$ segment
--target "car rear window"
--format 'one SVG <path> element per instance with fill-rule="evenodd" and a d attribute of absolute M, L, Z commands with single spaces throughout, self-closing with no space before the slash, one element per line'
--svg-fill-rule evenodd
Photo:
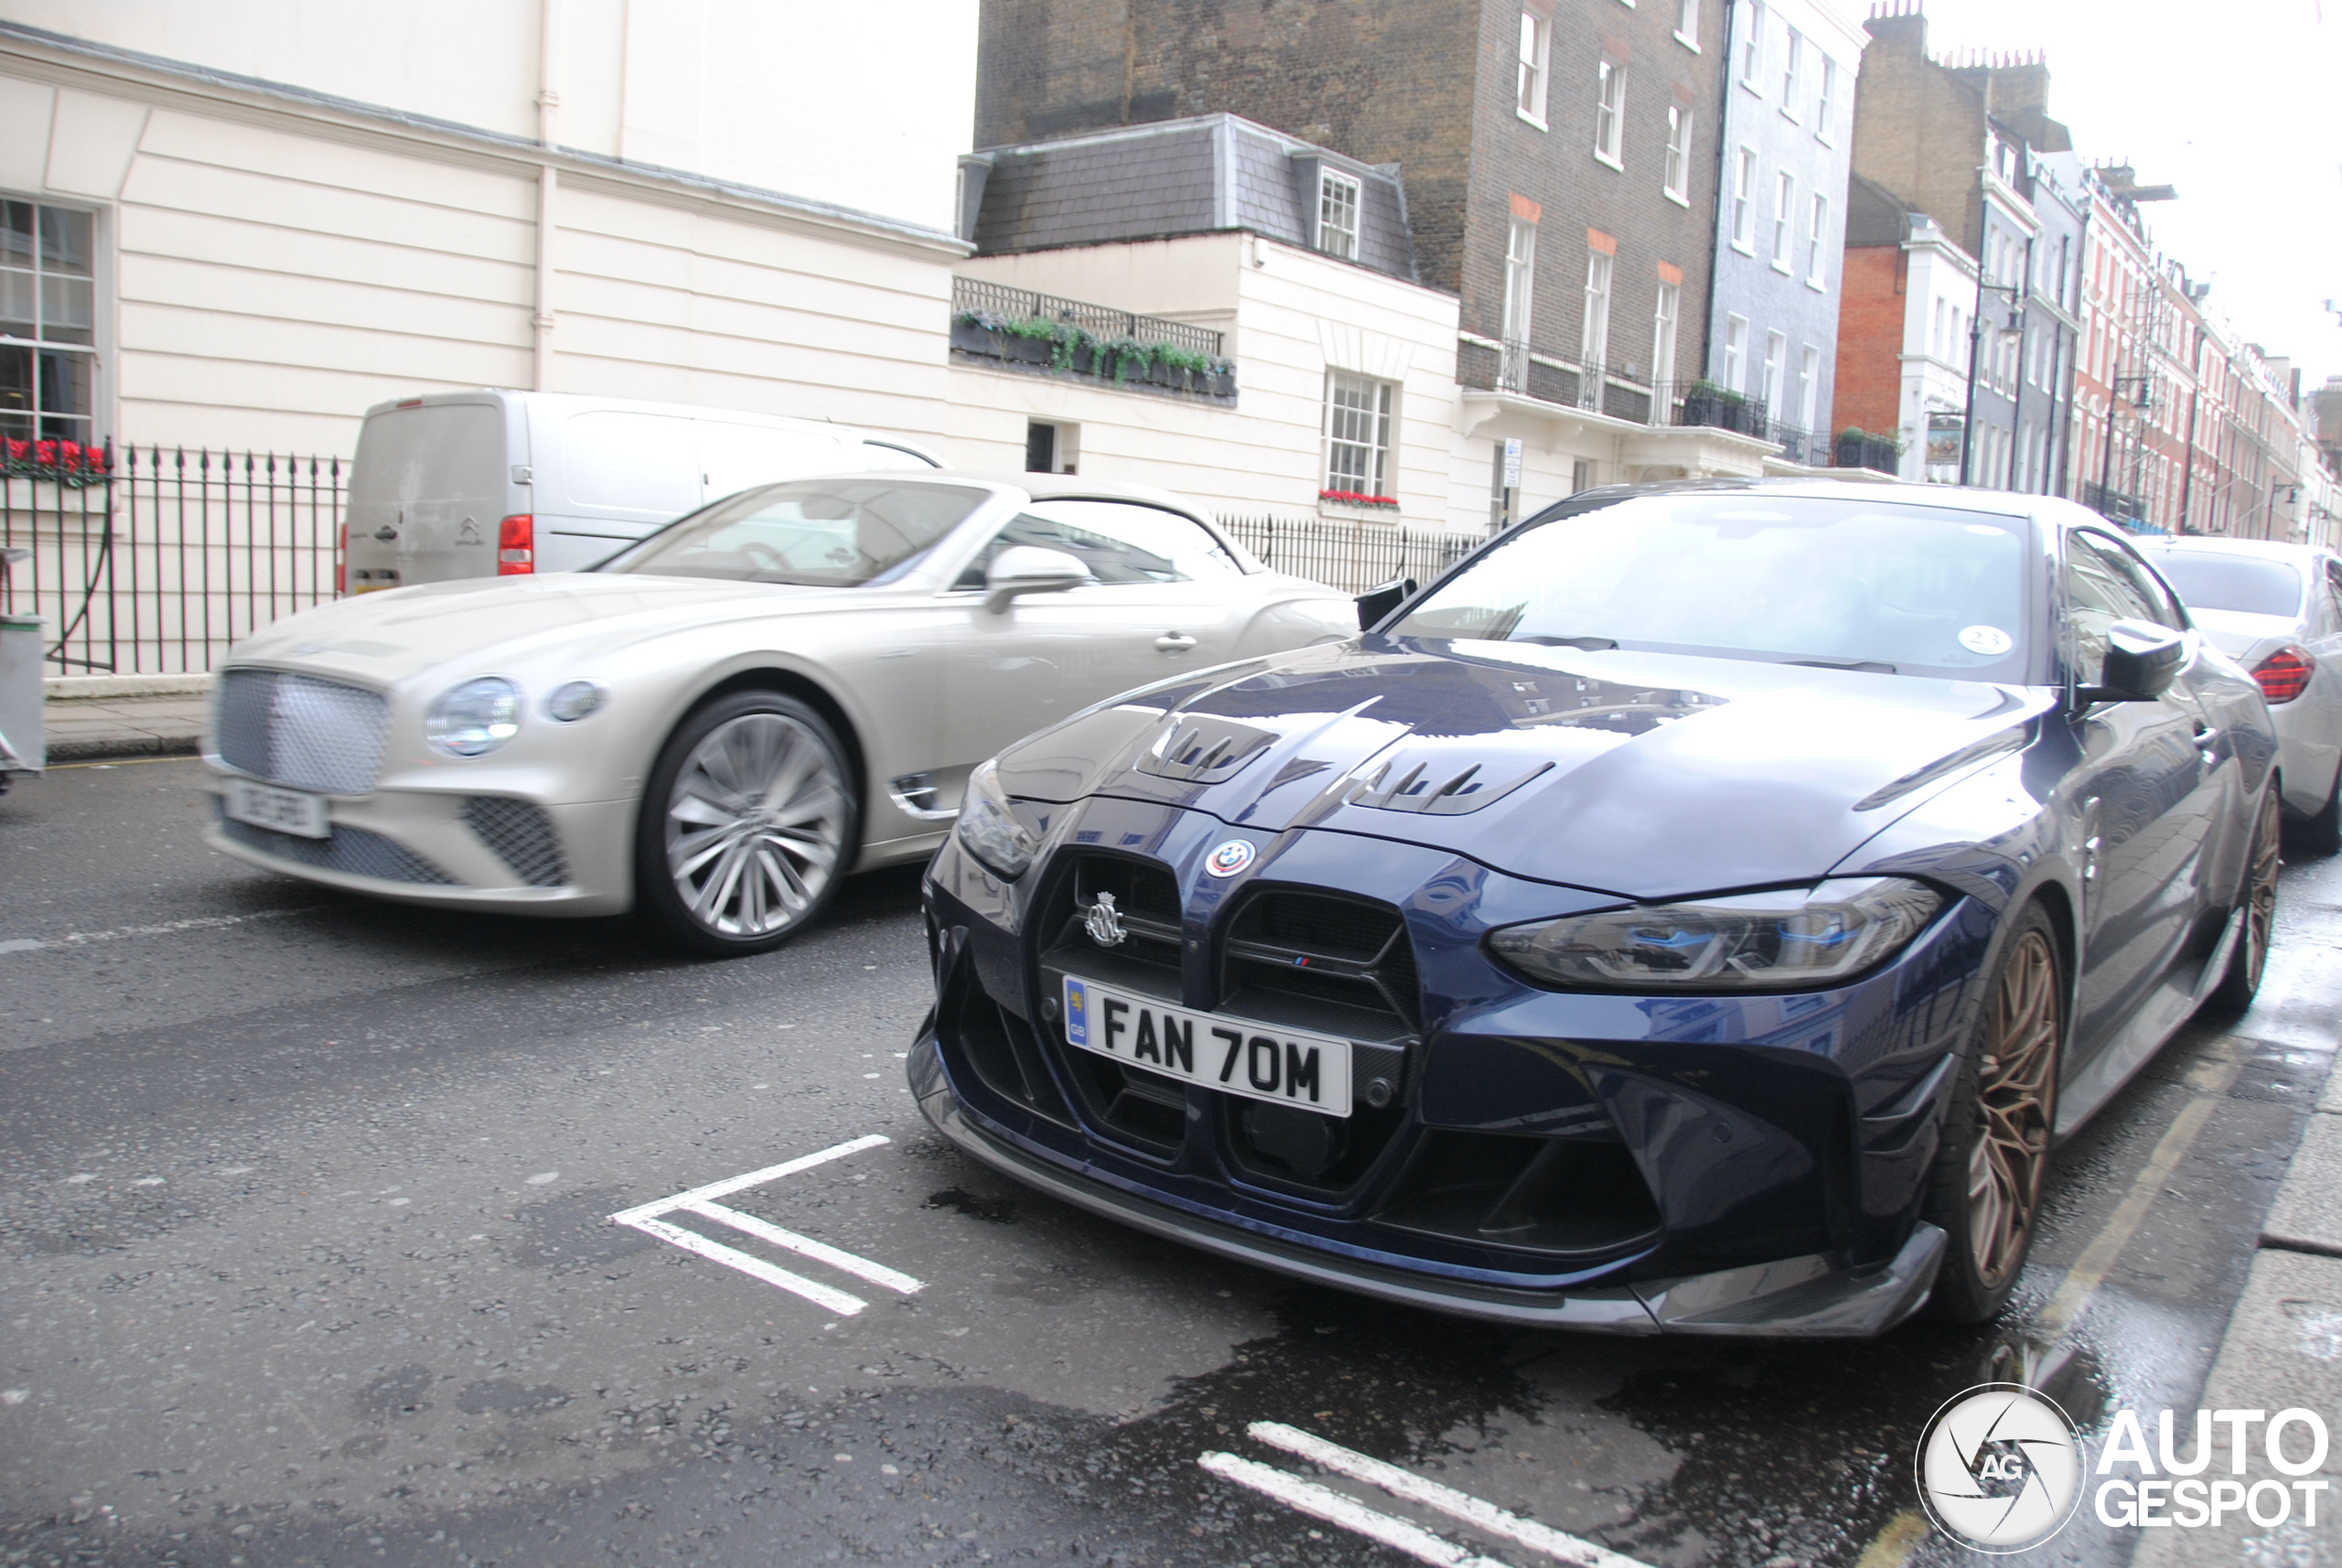
<path fill-rule="evenodd" d="M 747 490 L 687 516 L 596 568 L 607 572 L 714 578 L 813 586 L 857 586 L 891 580 L 910 567 L 982 503 L 990 492 L 968 487 L 905 484 L 883 479 L 828 478 L 784 483 Z"/>
<path fill-rule="evenodd" d="M 2304 583 L 2295 566 L 2281 560 L 2224 553 L 2172 549 L 2154 552 L 2148 556 L 2189 608 L 2294 618 L 2300 614 Z"/>

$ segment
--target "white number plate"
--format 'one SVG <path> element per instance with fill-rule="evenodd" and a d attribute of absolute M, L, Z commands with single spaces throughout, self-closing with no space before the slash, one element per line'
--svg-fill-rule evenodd
<path fill-rule="evenodd" d="M 1074 1047 L 1175 1079 L 1253 1099 L 1299 1106 L 1338 1117 L 1348 1117 L 1351 1110 L 1351 1044 L 1347 1040 L 1300 1033 L 1258 1022 L 1179 1009 L 1067 975 L 1063 980 L 1065 1036 Z"/>
<path fill-rule="evenodd" d="M 316 839 L 330 837 L 327 800 L 321 796 L 273 787 L 236 778 L 227 782 L 226 814 L 239 821 L 286 833 Z"/>

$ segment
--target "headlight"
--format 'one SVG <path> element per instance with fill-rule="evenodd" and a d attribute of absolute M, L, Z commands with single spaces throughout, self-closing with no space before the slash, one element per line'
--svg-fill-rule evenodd
<path fill-rule="evenodd" d="M 955 832 L 962 847 L 987 868 L 1006 880 L 1015 880 L 1028 869 L 1038 845 L 1038 837 L 1015 816 L 1000 786 L 995 764 L 989 760 L 976 768 L 969 778 Z"/>
<path fill-rule="evenodd" d="M 1853 977 L 1893 955 L 1920 933 L 1942 906 L 1942 896 L 1922 884 L 1896 877 L 1827 880 L 1812 887 L 1612 910 L 1500 929 L 1487 939 L 1497 956 L 1531 980 L 1549 985 L 1611 990 L 1778 991 L 1827 986 Z"/>
<path fill-rule="evenodd" d="M 596 682 L 580 680 L 567 682 L 553 691 L 545 700 L 544 710 L 549 717 L 563 723 L 572 723 L 584 719 L 598 710 L 607 696 L 607 689 Z"/>
<path fill-rule="evenodd" d="M 457 757 L 476 757 L 492 750 L 510 740 L 519 730 L 522 706 L 521 691 L 510 681 L 498 677 L 484 677 L 467 682 L 443 694 L 429 710 L 424 727 L 425 738 L 437 748 Z"/>

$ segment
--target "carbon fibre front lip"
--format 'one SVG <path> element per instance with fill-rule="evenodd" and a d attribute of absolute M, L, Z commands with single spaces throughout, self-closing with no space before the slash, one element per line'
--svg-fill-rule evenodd
<path fill-rule="evenodd" d="M 1886 1267 L 1857 1275 L 1816 1256 L 1676 1279 L 1561 1294 L 1443 1283 L 1295 1246 L 1154 1204 L 1021 1149 L 970 1115 L 950 1084 L 931 1027 L 918 1039 L 908 1065 L 910 1088 L 928 1122 L 964 1152 L 1007 1176 L 1091 1213 L 1239 1262 L 1327 1286 L 1426 1310 L 1522 1326 L 1632 1335 L 1665 1333 L 1776 1337 L 1871 1337 L 1894 1326 L 1925 1305 L 1943 1254 L 1945 1232 L 1922 1222 Z"/>

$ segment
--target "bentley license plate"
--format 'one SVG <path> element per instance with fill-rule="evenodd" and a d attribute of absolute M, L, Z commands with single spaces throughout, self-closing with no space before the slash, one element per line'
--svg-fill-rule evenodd
<path fill-rule="evenodd" d="M 327 803 L 323 796 L 263 785 L 244 779 L 229 779 L 225 800 L 226 814 L 238 821 L 290 834 L 315 839 L 330 837 Z"/>
<path fill-rule="evenodd" d="M 1243 1097 L 1299 1106 L 1339 1118 L 1351 1112 L 1351 1045 L 1348 1040 L 1301 1033 L 1256 1021 L 1173 1007 L 1069 975 L 1063 978 L 1065 1033 L 1070 1046 L 1147 1070 Z"/>

